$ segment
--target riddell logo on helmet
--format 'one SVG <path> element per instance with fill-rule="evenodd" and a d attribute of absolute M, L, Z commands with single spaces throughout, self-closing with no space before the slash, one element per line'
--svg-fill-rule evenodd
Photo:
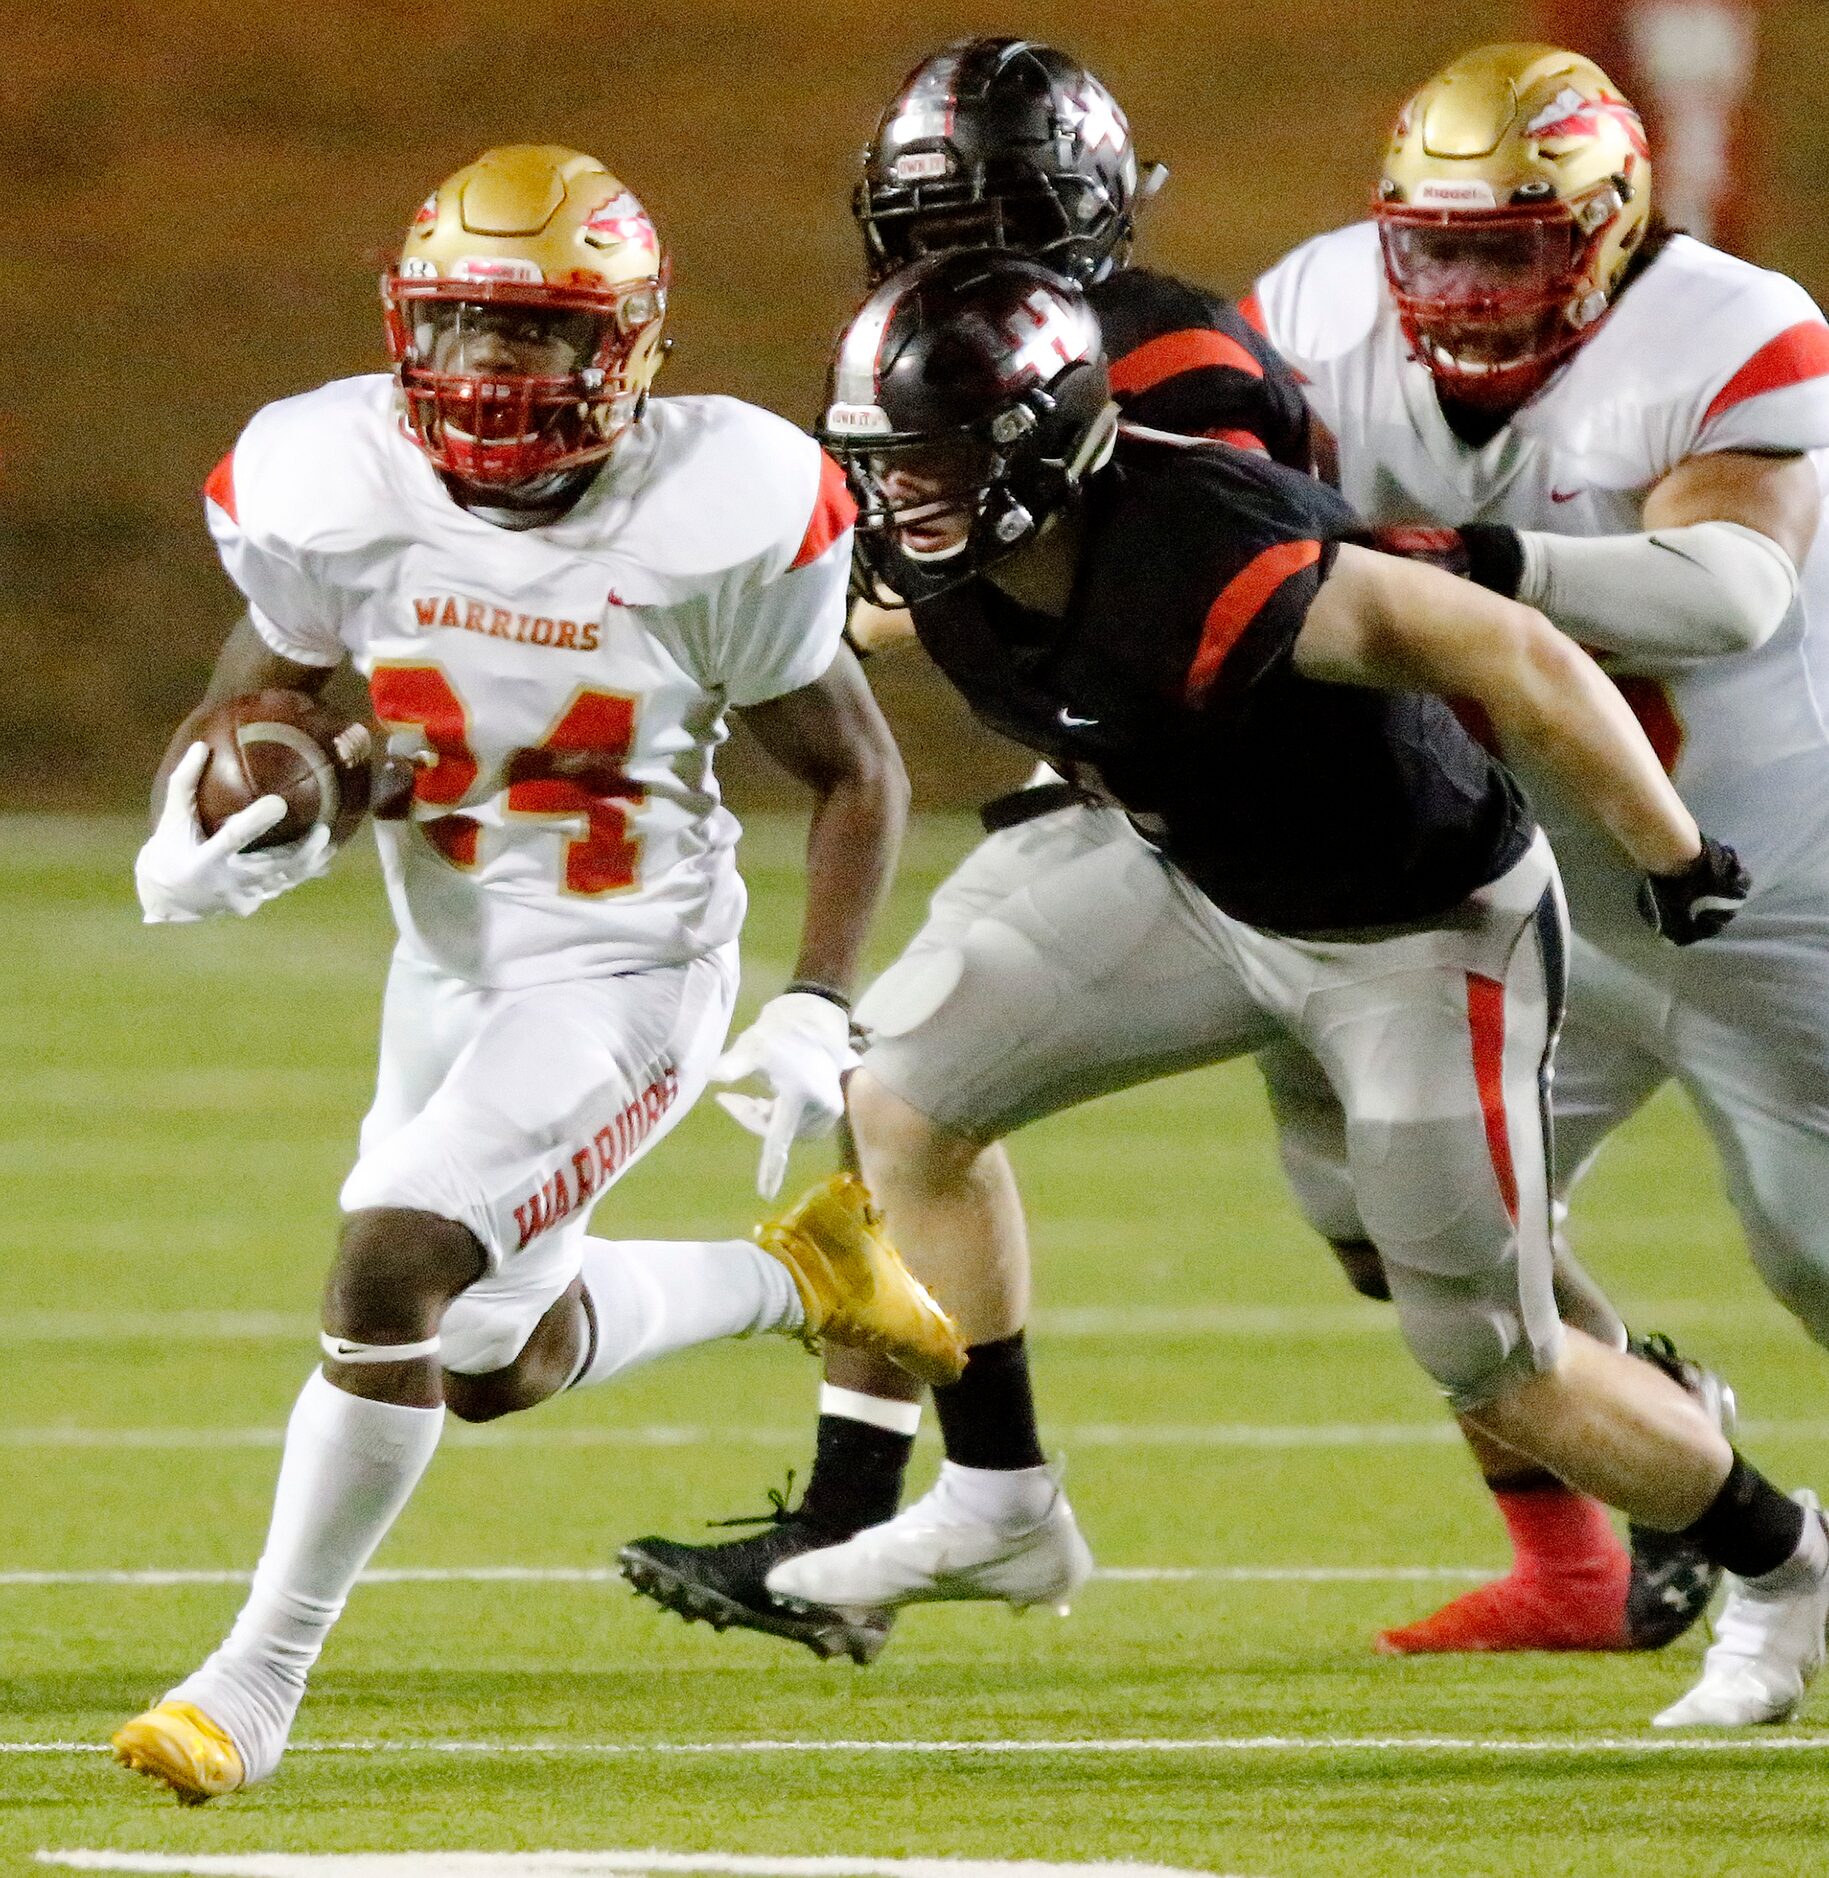
<path fill-rule="evenodd" d="M 481 281 L 511 281 L 542 285 L 545 276 L 537 263 L 524 257 L 478 256 L 464 256 L 457 261 L 452 270 L 452 278 Z"/>
<path fill-rule="evenodd" d="M 1416 207 L 1455 208 L 1492 208 L 1497 206 L 1496 195 L 1490 183 L 1477 179 L 1452 180 L 1427 179 L 1417 185 L 1414 201 Z"/>

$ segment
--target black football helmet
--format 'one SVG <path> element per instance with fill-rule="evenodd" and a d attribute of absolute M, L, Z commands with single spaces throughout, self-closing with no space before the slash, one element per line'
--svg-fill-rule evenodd
<path fill-rule="evenodd" d="M 951 44 L 911 71 L 883 116 L 865 153 L 852 210 L 865 235 L 867 273 L 873 282 L 923 255 L 961 247 L 1003 247 L 1034 257 L 1082 282 L 1096 279 L 1124 260 L 1137 206 L 1167 175 L 1159 165 L 1149 165 L 1141 177 L 1126 118 L 1105 86 L 1074 59 L 1051 47 L 1020 39 L 980 38 Z"/>
<path fill-rule="evenodd" d="M 820 440 L 843 463 L 860 506 L 857 534 L 859 569 L 869 595 L 889 605 L 929 600 L 969 580 L 1031 539 L 1048 518 L 1074 501 L 1082 480 L 1107 456 L 1117 423 L 1097 319 L 1076 286 L 1039 263 L 992 248 L 926 257 L 881 282 L 853 317 L 836 346 Z"/>

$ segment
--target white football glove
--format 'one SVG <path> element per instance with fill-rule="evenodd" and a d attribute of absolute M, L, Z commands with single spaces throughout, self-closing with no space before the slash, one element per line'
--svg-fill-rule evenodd
<path fill-rule="evenodd" d="M 766 1003 L 754 1022 L 720 1058 L 711 1075 L 712 1082 L 731 1083 L 756 1075 L 768 1086 L 769 1095 L 719 1094 L 716 1101 L 745 1129 L 763 1139 L 756 1186 L 760 1195 L 770 1199 L 780 1191 L 793 1141 L 830 1134 L 845 1111 L 841 1077 L 860 1060 L 851 1046 L 848 1014 L 838 1003 L 814 993 L 789 990 Z"/>
<path fill-rule="evenodd" d="M 136 857 L 134 874 L 145 923 L 188 923 L 228 911 L 244 917 L 292 887 L 327 870 L 331 856 L 330 832 L 321 826 L 296 843 L 254 853 L 241 853 L 242 847 L 280 823 L 287 809 L 278 795 L 264 796 L 226 820 L 211 837 L 204 837 L 197 814 L 196 790 L 210 752 L 200 741 L 190 747 L 171 774 L 159 823 Z"/>

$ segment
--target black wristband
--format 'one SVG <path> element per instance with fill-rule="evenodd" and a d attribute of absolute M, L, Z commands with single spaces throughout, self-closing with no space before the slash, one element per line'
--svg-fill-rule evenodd
<path fill-rule="evenodd" d="M 1524 573 L 1524 554 L 1518 530 L 1503 525 L 1471 524 L 1459 530 L 1467 554 L 1468 577 L 1477 584 L 1510 598 L 1516 597 Z"/>
<path fill-rule="evenodd" d="M 834 1004 L 849 1016 L 851 1009 L 851 1001 L 844 993 L 835 988 L 817 981 L 807 980 L 795 980 L 787 984 L 780 995 L 804 994 L 817 996 Z"/>

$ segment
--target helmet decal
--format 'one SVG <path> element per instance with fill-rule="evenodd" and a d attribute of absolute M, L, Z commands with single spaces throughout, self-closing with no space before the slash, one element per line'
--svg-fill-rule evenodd
<path fill-rule="evenodd" d="M 633 193 L 625 188 L 612 196 L 590 214 L 583 224 L 583 236 L 592 246 L 607 247 L 627 242 L 644 249 L 658 260 L 660 252 L 659 239 L 649 217 Z"/>
<path fill-rule="evenodd" d="M 1065 366 L 1087 356 L 1082 336 L 1059 298 L 1036 288 L 1013 311 L 1003 329 L 1012 349 L 1008 359 L 1013 383 L 1048 383 Z"/>
<path fill-rule="evenodd" d="M 1623 99 L 1604 94 L 1590 99 L 1572 87 L 1566 87 L 1525 124 L 1525 133 L 1542 141 L 1599 136 L 1603 117 L 1619 123 L 1637 154 L 1649 158 L 1649 144 L 1638 112 Z"/>

